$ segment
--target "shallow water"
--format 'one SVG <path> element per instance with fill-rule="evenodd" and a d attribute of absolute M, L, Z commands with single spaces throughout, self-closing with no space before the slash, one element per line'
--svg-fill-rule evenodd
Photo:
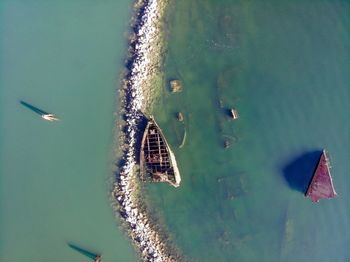
<path fill-rule="evenodd" d="M 167 85 L 154 113 L 175 152 L 182 177 L 182 186 L 176 189 L 164 184 L 152 184 L 147 186 L 151 204 L 169 230 L 173 240 L 192 261 L 346 261 L 348 256 L 350 208 L 346 201 L 349 195 L 350 124 L 347 118 L 350 102 L 349 82 L 350 20 L 350 3 L 345 1 L 250 1 L 178 0 L 172 7 L 168 25 L 169 35 L 169 48 L 165 68 L 167 80 L 180 79 L 183 83 L 183 93 L 170 94 Z M 324 200 L 315 205 L 301 193 L 318 158 L 317 152 L 324 147 L 328 150 L 331 160 L 334 183 L 339 196 L 333 200 Z M 230 121 L 227 110 L 233 107 L 238 110 L 240 117 L 237 121 Z M 175 113 L 179 111 L 183 112 L 185 119 L 184 125 L 176 121 Z M 186 130 L 186 141 L 182 149 L 178 148 Z M 228 149 L 223 149 L 225 139 L 233 145 Z"/>
<path fill-rule="evenodd" d="M 87 257 L 68 246 L 69 243 L 92 252 L 102 253 L 105 261 L 136 261 L 134 250 L 118 225 L 110 205 L 109 195 L 114 156 L 113 114 L 116 110 L 116 95 L 126 49 L 125 45 L 131 10 L 130 1 L 39 1 L 1 1 L 0 6 L 0 70 L 1 74 L 0 95 L 0 120 L 1 124 L 0 141 L 0 232 L 0 261 L 88 261 Z M 21 99 L 46 111 L 56 113 L 63 121 L 51 123 L 41 120 L 40 116 L 20 104 Z"/>

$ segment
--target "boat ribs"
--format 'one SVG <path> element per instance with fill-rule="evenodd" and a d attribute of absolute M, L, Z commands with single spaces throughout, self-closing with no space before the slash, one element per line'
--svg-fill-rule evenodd
<path fill-rule="evenodd" d="M 167 182 L 175 186 L 179 186 L 180 181 L 180 177 L 175 158 L 162 133 L 160 129 L 152 117 L 148 122 L 148 123 L 143 136 L 141 150 L 141 171 L 151 175 L 154 181 L 159 182 Z"/>

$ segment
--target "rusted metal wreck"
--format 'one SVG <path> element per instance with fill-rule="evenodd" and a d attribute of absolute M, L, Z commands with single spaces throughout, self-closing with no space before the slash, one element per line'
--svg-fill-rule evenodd
<path fill-rule="evenodd" d="M 140 160 L 141 174 L 150 176 L 154 182 L 167 182 L 177 188 L 180 184 L 181 178 L 174 155 L 169 146 L 161 130 L 153 118 L 154 117 L 150 117 L 143 135 L 141 147 Z"/>
<path fill-rule="evenodd" d="M 330 164 L 325 150 L 323 150 L 315 172 L 313 176 L 306 192 L 305 196 L 310 198 L 313 202 L 317 202 L 323 198 L 334 198 L 337 194 L 334 188 L 332 178 L 330 172 Z"/>

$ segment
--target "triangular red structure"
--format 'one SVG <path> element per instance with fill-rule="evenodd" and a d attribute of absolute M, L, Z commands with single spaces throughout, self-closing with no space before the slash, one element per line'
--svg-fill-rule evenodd
<path fill-rule="evenodd" d="M 320 199 L 325 198 L 332 198 L 338 195 L 336 193 L 333 185 L 332 178 L 330 172 L 330 166 L 328 158 L 324 149 L 318 163 L 318 165 L 311 181 L 307 190 L 305 194 L 305 196 L 310 198 L 313 202 L 318 202 Z"/>

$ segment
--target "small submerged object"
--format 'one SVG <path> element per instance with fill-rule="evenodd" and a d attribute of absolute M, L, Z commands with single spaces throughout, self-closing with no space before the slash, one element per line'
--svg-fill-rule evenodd
<path fill-rule="evenodd" d="M 146 175 L 151 175 L 153 182 L 167 182 L 176 187 L 180 186 L 181 179 L 179 171 L 177 165 L 175 157 L 168 144 L 161 130 L 153 118 L 154 117 L 150 117 L 143 135 L 141 146 L 140 159 L 140 164 L 141 174 Z"/>
<path fill-rule="evenodd" d="M 334 188 L 332 179 L 330 171 L 330 164 L 325 150 L 323 150 L 315 172 L 313 176 L 306 192 L 305 196 L 310 198 L 314 202 L 319 202 L 320 199 L 327 198 L 333 198 L 337 196 L 337 194 Z"/>
<path fill-rule="evenodd" d="M 224 148 L 227 149 L 231 147 L 231 142 L 227 139 L 225 139 L 223 143 Z"/>
<path fill-rule="evenodd" d="M 44 120 L 51 121 L 56 121 L 60 120 L 56 117 L 55 116 L 55 115 L 50 113 L 48 114 L 42 114 L 41 116 Z"/>
<path fill-rule="evenodd" d="M 182 84 L 180 80 L 171 80 L 170 83 L 170 89 L 172 93 L 174 93 L 181 92 L 182 90 Z"/>
<path fill-rule="evenodd" d="M 226 149 L 230 148 L 236 141 L 237 143 L 237 137 L 231 135 L 227 135 L 223 134 L 222 137 L 223 135 L 223 147 Z"/>
<path fill-rule="evenodd" d="M 184 131 L 182 141 L 179 147 L 180 148 L 182 148 L 185 144 L 187 135 L 186 130 L 185 128 Z"/>
<path fill-rule="evenodd" d="M 184 119 L 183 114 L 180 112 L 179 111 L 176 115 L 177 120 L 180 122 L 182 122 Z"/>
<path fill-rule="evenodd" d="M 102 262 L 102 256 L 100 255 L 96 255 L 94 259 L 94 262 Z"/>

